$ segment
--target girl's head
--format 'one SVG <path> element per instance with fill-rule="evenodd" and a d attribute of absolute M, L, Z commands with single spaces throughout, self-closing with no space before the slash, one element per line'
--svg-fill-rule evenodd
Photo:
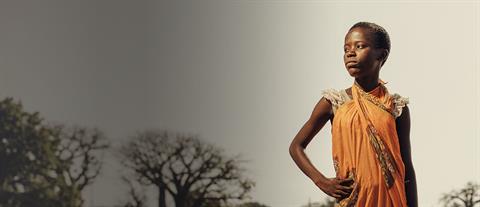
<path fill-rule="evenodd" d="M 350 28 L 345 38 L 344 51 L 344 60 L 345 66 L 352 77 L 359 78 L 375 75 L 378 76 L 379 71 L 387 59 L 390 51 L 390 39 L 388 34 L 384 28 L 376 24 L 368 22 L 358 22 Z"/>

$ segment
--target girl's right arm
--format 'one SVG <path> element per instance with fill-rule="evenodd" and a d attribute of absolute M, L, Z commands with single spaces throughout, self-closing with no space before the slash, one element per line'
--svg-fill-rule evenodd
<path fill-rule="evenodd" d="M 301 171 L 311 179 L 320 189 L 328 195 L 338 199 L 341 199 L 348 196 L 353 188 L 348 186 L 352 183 L 351 179 L 328 178 L 315 168 L 306 155 L 304 150 L 313 138 L 332 116 L 332 105 L 327 99 L 323 98 L 316 104 L 310 117 L 300 130 L 296 135 L 290 145 L 289 152 L 292 158 Z"/>

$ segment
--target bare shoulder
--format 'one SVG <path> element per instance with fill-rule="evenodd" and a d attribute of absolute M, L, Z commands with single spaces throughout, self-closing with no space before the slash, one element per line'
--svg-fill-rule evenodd
<path fill-rule="evenodd" d="M 321 120 L 330 119 L 330 118 L 333 114 L 331 101 L 324 97 L 322 97 L 317 103 L 314 108 L 311 115 L 310 119 L 315 122 Z"/>

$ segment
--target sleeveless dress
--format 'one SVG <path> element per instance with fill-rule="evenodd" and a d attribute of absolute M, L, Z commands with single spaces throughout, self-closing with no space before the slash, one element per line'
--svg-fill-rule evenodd
<path fill-rule="evenodd" d="M 370 92 L 365 92 L 356 82 L 352 87 L 352 98 L 343 90 L 338 91 L 333 89 L 323 90 L 323 97 L 331 102 L 334 116 L 332 124 L 332 152 L 335 171 L 338 178 L 353 178 L 353 190 L 350 196 L 336 202 L 336 207 L 349 207 L 353 206 L 366 207 L 407 207 L 404 183 L 405 175 L 404 165 L 402 160 L 396 127 L 395 119 L 401 115 L 403 107 L 408 103 L 408 99 L 396 94 L 390 94 L 381 79 L 378 86 Z"/>

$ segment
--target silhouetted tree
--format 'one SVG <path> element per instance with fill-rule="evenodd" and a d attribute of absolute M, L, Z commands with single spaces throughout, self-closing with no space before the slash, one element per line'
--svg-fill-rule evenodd
<path fill-rule="evenodd" d="M 62 164 L 62 168 L 58 170 L 58 174 L 67 182 L 68 190 L 64 188 L 64 191 L 71 195 L 75 195 L 75 201 L 69 206 L 83 206 L 84 202 L 81 193 L 88 185 L 92 184 L 94 180 L 100 173 L 103 163 L 103 155 L 105 150 L 109 147 L 109 143 L 106 138 L 103 132 L 96 128 L 89 128 L 76 126 L 72 127 L 68 127 L 59 124 L 52 126 L 56 136 L 60 143 L 55 154 L 60 158 Z"/>
<path fill-rule="evenodd" d="M 173 198 L 176 207 L 204 207 L 210 205 L 223 203 L 225 204 L 232 200 L 241 200 L 247 197 L 247 194 L 255 184 L 251 181 L 243 176 L 244 169 L 240 168 L 241 160 L 237 157 L 229 158 L 223 154 L 222 150 L 210 144 L 205 143 L 193 136 L 172 135 L 166 131 L 161 132 L 153 131 L 145 131 L 137 134 L 124 144 L 120 151 L 124 158 L 123 164 L 134 171 L 141 184 L 148 185 L 155 185 L 158 189 L 159 194 L 158 199 L 159 207 L 166 207 L 166 197 L 167 193 Z"/>
<path fill-rule="evenodd" d="M 125 176 L 123 176 L 122 179 L 124 182 L 128 184 L 129 188 L 129 192 L 130 200 L 124 201 L 123 207 L 145 207 L 147 198 L 145 194 L 145 190 L 143 189 L 139 192 L 138 188 L 135 186 L 134 179 L 128 178 Z"/>
<path fill-rule="evenodd" d="M 15 103 L 12 98 L 8 98 L 0 102 L 0 207 L 8 207 L 38 206 L 38 204 L 46 204 L 43 206 L 64 206 L 59 196 L 60 190 L 65 186 L 55 173 L 57 169 L 61 168 L 61 162 L 55 154 L 58 144 L 51 129 L 44 125 L 38 113 L 29 113 L 24 111 L 21 103 Z"/>
<path fill-rule="evenodd" d="M 447 194 L 444 194 L 440 200 L 440 201 L 444 203 L 444 206 L 449 207 L 471 207 L 480 206 L 480 185 L 477 184 L 472 182 L 468 182 L 465 188 L 458 190 L 454 190 Z"/>
<path fill-rule="evenodd" d="M 234 207 L 269 207 L 269 206 L 262 204 L 258 202 L 248 202 L 240 204 L 239 204 Z"/>
<path fill-rule="evenodd" d="M 38 112 L 32 113 L 25 112 L 21 103 L 15 103 L 11 97 L 0 102 L 0 207 L 44 206 L 49 207 L 78 207 L 82 205 L 81 189 L 90 184 L 100 171 L 101 162 L 97 152 L 105 149 L 108 145 L 104 136 L 99 130 L 91 130 L 84 128 L 76 128 L 66 129 L 63 125 L 51 126 L 44 123 Z"/>
<path fill-rule="evenodd" d="M 335 203 L 335 199 L 329 197 L 327 198 L 322 202 L 313 202 L 313 203 L 309 201 L 308 204 L 303 205 L 302 207 L 334 207 L 336 202 Z"/>

